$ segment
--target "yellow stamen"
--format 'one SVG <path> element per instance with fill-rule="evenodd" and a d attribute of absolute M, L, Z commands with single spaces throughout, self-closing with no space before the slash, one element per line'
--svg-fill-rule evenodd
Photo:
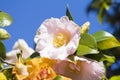
<path fill-rule="evenodd" d="M 62 46 L 67 44 L 68 43 L 67 36 L 65 34 L 59 33 L 55 36 L 55 37 L 53 41 L 53 45 L 58 48 Z"/>

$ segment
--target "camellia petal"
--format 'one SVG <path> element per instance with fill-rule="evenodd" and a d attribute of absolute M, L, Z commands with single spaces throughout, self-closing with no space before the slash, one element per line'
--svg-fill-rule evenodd
<path fill-rule="evenodd" d="M 95 61 L 89 60 L 85 58 L 80 58 L 76 56 L 74 59 L 75 59 L 75 62 L 71 62 L 66 60 L 58 61 L 58 63 L 54 66 L 54 70 L 55 70 L 57 74 L 60 74 L 64 76 L 69 77 L 73 80 L 101 80 L 104 73 L 104 69 L 103 64 Z"/>
<path fill-rule="evenodd" d="M 21 53 L 22 51 L 22 57 L 26 59 L 27 58 L 35 51 L 27 45 L 27 43 L 22 39 L 20 39 L 14 44 L 13 49 L 12 51 L 8 52 L 6 56 L 7 56 L 6 59 L 7 62 L 14 63 L 17 61 L 17 55 L 16 57 L 17 53 Z"/>
<path fill-rule="evenodd" d="M 55 18 L 48 19 L 43 22 L 38 30 L 34 39 L 34 40 L 36 44 L 36 51 L 39 52 L 41 57 L 46 57 L 56 59 L 64 59 L 69 55 L 73 54 L 76 50 L 79 43 L 80 37 L 80 27 L 78 27 L 78 25 L 73 22 L 74 21 L 69 20 L 67 16 L 63 16 L 61 19 Z"/>

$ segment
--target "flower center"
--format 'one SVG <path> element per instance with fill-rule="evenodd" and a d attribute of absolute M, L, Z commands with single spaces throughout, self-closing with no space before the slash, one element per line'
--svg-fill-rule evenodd
<path fill-rule="evenodd" d="M 67 44 L 68 40 L 67 41 L 67 36 L 65 34 L 59 33 L 54 37 L 53 44 L 54 46 L 58 48 L 62 46 Z"/>
<path fill-rule="evenodd" d="M 54 78 L 55 76 L 56 78 L 56 74 L 51 67 L 49 67 L 47 68 L 41 69 L 36 78 L 38 79 L 36 80 L 53 80 Z"/>

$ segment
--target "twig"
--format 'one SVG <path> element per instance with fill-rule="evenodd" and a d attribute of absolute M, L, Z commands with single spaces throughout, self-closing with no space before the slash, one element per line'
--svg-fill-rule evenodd
<path fill-rule="evenodd" d="M 9 63 L 5 61 L 0 57 L 0 62 L 8 64 L 8 65 L 15 66 L 15 64 Z"/>

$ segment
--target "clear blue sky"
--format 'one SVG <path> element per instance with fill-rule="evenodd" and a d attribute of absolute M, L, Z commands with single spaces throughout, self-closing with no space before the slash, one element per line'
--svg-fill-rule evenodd
<path fill-rule="evenodd" d="M 108 24 L 102 25 L 101 26 L 97 19 L 97 15 L 93 13 L 92 12 L 89 16 L 88 14 L 87 16 L 86 9 L 88 5 L 91 1 L 92 0 L 0 0 L 0 10 L 4 11 L 10 14 L 12 17 L 14 21 L 12 25 L 8 27 L 4 28 L 11 34 L 11 38 L 7 40 L 4 41 L 5 45 L 7 49 L 7 51 L 10 51 L 12 48 L 15 42 L 16 41 L 20 38 L 24 39 L 29 45 L 29 46 L 33 48 L 34 44 L 34 37 L 37 30 L 40 25 L 44 20 L 48 18 L 55 17 L 59 18 L 65 15 L 66 9 L 66 5 L 68 4 L 74 19 L 77 24 L 81 25 L 85 22 L 88 21 L 90 21 L 91 24 L 90 29 L 90 33 L 93 33 L 99 30 L 105 30 L 110 31 L 110 28 Z"/>

